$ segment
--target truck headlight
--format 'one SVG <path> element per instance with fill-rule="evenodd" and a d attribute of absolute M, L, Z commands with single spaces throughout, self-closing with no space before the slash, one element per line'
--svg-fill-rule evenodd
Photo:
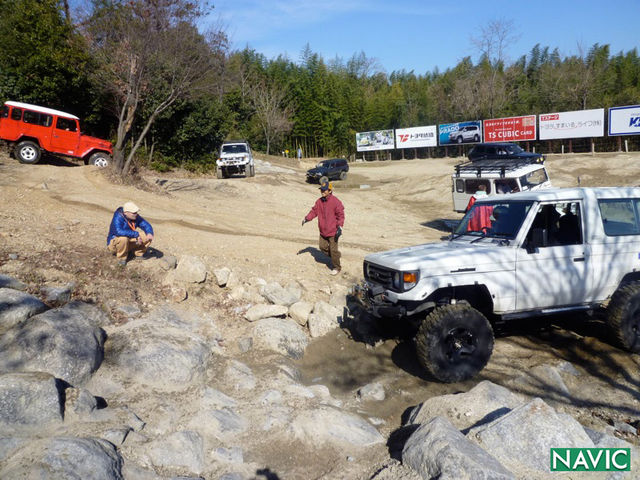
<path fill-rule="evenodd" d="M 416 286 L 419 280 L 419 271 L 410 271 L 408 272 L 402 272 L 403 279 L 402 288 L 405 292 Z"/>

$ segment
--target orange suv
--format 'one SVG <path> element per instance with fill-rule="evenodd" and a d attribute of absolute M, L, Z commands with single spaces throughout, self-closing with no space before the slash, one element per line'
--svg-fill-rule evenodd
<path fill-rule="evenodd" d="M 44 107 L 19 102 L 7 101 L 0 111 L 0 139 L 7 141 L 11 146 L 15 146 L 13 151 L 15 156 L 21 163 L 34 164 L 40 160 L 43 151 L 59 155 L 83 159 L 86 164 L 90 164 L 105 168 L 111 160 L 112 150 L 111 142 L 82 134 L 80 130 L 79 119 L 74 115 Z"/>

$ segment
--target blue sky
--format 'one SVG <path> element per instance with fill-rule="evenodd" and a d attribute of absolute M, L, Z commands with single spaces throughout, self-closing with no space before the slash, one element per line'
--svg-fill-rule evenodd
<path fill-rule="evenodd" d="M 297 63 L 307 42 L 313 52 L 321 54 L 326 61 L 338 56 L 346 61 L 355 53 L 363 52 L 370 58 L 375 58 L 382 69 L 388 73 L 402 69 L 420 74 L 433 71 L 436 67 L 441 71 L 454 66 L 465 56 L 470 56 L 476 62 L 479 55 L 470 38 L 478 36 L 481 27 L 491 20 L 503 19 L 512 22 L 518 39 L 506 49 L 508 59 L 512 61 L 529 52 L 536 43 L 558 49 L 562 56 L 579 54 L 581 48 L 585 52 L 595 43 L 610 44 L 612 54 L 640 47 L 640 0 L 617 1 L 573 0 L 519 0 L 455 1 L 443 2 L 408 0 L 385 1 L 380 0 L 214 0 L 214 11 L 208 20 L 223 23 L 234 49 L 242 49 L 247 45 L 271 59 L 282 53 Z"/>

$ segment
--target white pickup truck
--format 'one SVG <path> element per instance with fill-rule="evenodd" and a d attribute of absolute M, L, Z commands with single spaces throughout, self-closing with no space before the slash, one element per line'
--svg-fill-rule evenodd
<path fill-rule="evenodd" d="M 447 241 L 370 254 L 364 260 L 364 281 L 355 292 L 370 313 L 378 319 L 400 322 L 415 320 L 420 324 L 415 338 L 418 360 L 439 381 L 454 382 L 470 378 L 486 366 L 492 352 L 494 340 L 492 325 L 497 321 L 546 315 L 563 312 L 605 308 L 609 326 L 621 347 L 640 354 L 640 188 L 587 188 L 549 189 L 486 197 L 476 202 Z"/>

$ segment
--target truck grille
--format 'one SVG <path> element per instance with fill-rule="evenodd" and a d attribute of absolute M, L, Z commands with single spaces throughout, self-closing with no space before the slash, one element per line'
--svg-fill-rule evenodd
<path fill-rule="evenodd" d="M 394 274 L 398 273 L 393 270 L 366 262 L 364 262 L 364 276 L 366 280 L 382 285 L 386 288 L 394 290 L 393 281 Z"/>

